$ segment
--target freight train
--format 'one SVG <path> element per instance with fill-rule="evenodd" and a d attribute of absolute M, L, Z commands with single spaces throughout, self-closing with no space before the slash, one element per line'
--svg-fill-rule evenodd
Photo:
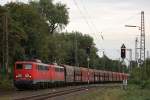
<path fill-rule="evenodd" d="M 14 70 L 14 83 L 15 87 L 19 89 L 34 88 L 39 88 L 39 86 L 45 87 L 60 86 L 65 85 L 84 84 L 95 83 L 114 82 L 120 82 L 128 79 L 128 74 L 116 72 L 100 70 L 84 68 L 85 67 L 79 67 L 67 65 L 47 64 L 42 63 L 40 60 L 33 60 L 29 61 L 18 61 L 15 63 Z"/>

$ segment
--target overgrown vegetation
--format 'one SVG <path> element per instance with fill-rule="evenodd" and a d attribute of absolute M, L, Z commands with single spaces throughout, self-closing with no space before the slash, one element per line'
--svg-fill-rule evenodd
<path fill-rule="evenodd" d="M 73 96 L 66 96 L 68 97 L 64 100 L 150 100 L 150 94 L 149 90 L 145 89 L 141 91 L 141 90 L 138 86 L 134 85 L 129 85 L 127 90 L 123 90 L 121 87 L 115 88 L 99 88 L 89 92 L 85 93 L 81 93 L 77 95 Z"/>
<path fill-rule="evenodd" d="M 139 66 L 140 67 L 136 66 L 134 67 L 130 75 L 130 81 L 129 82 L 133 84 L 139 85 L 141 88 L 142 89 L 150 89 L 150 59 L 146 59 L 146 60 L 143 65 Z"/>
<path fill-rule="evenodd" d="M 13 89 L 13 85 L 11 80 L 2 79 L 4 80 L 0 80 L 0 92 L 3 91 L 9 91 Z"/>

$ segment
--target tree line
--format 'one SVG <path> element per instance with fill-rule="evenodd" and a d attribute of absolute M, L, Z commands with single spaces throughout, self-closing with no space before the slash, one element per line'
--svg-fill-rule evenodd
<path fill-rule="evenodd" d="M 121 62 L 117 60 L 113 60 L 109 59 L 105 54 L 103 57 L 99 57 L 97 53 L 98 49 L 96 48 L 92 37 L 86 34 L 83 34 L 79 32 L 61 32 L 61 30 L 65 28 L 68 25 L 69 21 L 69 14 L 68 9 L 66 5 L 59 2 L 57 3 L 53 3 L 53 0 L 41 0 L 38 2 L 31 2 L 27 4 L 21 3 L 13 3 L 5 4 L 4 6 L 0 6 L 0 61 L 0 65 L 1 69 L 4 68 L 3 61 L 3 54 L 4 56 L 3 48 L 5 47 L 4 38 L 3 40 L 4 34 L 4 29 L 3 27 L 4 25 L 2 16 L 5 14 L 7 16 L 8 24 L 8 35 L 9 65 L 11 69 L 16 61 L 19 60 L 26 60 L 38 58 L 39 59 L 46 63 L 51 63 L 56 62 L 59 64 L 63 64 L 76 65 L 84 67 L 87 67 L 87 57 L 86 48 L 90 46 L 90 67 L 99 69 L 115 71 L 121 71 L 120 65 L 121 67 Z"/>

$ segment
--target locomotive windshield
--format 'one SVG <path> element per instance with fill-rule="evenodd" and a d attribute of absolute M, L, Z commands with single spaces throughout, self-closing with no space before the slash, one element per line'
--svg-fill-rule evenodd
<path fill-rule="evenodd" d="M 32 65 L 30 64 L 25 64 L 24 67 L 24 69 L 28 69 L 26 70 L 32 69 Z"/>
<path fill-rule="evenodd" d="M 17 64 L 16 67 L 16 69 L 23 69 L 23 65 L 21 64 Z"/>
<path fill-rule="evenodd" d="M 20 70 L 23 69 L 29 70 L 32 69 L 32 64 L 16 64 L 16 69 Z"/>

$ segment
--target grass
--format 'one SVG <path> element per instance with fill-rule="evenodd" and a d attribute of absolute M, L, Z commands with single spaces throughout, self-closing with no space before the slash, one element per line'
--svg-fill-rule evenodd
<path fill-rule="evenodd" d="M 84 92 L 76 95 L 74 96 L 69 96 L 65 99 L 68 100 L 150 100 L 150 90 L 149 88 L 141 89 L 140 86 L 136 85 L 129 85 L 127 89 L 128 90 L 124 90 L 120 87 L 116 87 L 110 88 L 111 87 L 103 88 L 99 88 L 91 90 L 87 90 L 87 91 L 85 94 Z M 12 81 L 8 80 L 1 80 L 0 83 L 0 92 L 8 91 L 12 91 L 13 89 Z M 0 97 L 0 100 L 10 100 L 11 96 L 9 95 L 5 95 Z"/>
<path fill-rule="evenodd" d="M 121 100 L 150 100 L 150 90 L 148 89 L 142 89 L 138 86 L 134 86 L 136 85 L 132 86 L 134 85 L 130 86 L 129 86 L 128 90 L 126 90 L 123 96 L 123 99 Z"/>
<path fill-rule="evenodd" d="M 70 97 L 66 100 L 150 100 L 150 90 L 148 89 L 140 89 L 138 86 L 134 85 L 130 85 L 127 90 L 123 90 L 122 88 L 103 88 L 105 89 L 100 88 L 96 90 L 88 92 L 89 93 L 82 94 L 82 93 L 78 95 L 73 97 Z"/>
<path fill-rule="evenodd" d="M 4 95 L 6 96 L 2 96 L 1 95 L 0 100 L 12 100 L 12 97 L 9 95 Z"/>
<path fill-rule="evenodd" d="M 0 90 L 3 91 L 1 90 L 5 91 L 8 91 L 13 89 L 13 85 L 11 80 L 0 80 Z"/>
<path fill-rule="evenodd" d="M 12 100 L 12 95 L 11 94 L 13 89 L 13 85 L 11 80 L 6 80 L 2 79 L 4 80 L 0 80 L 0 100 Z"/>

